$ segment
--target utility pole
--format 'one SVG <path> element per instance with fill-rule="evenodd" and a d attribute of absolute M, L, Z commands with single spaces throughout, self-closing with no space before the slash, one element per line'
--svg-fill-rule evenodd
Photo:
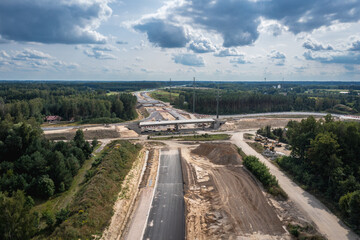
<path fill-rule="evenodd" d="M 195 76 L 193 79 L 193 113 L 195 113 Z"/>
<path fill-rule="evenodd" d="M 219 92 L 219 84 L 218 82 L 217 89 L 217 100 L 216 115 L 217 120 L 219 117 L 219 99 L 220 101 L 219 97 L 220 99 Z"/>
<path fill-rule="evenodd" d="M 170 90 L 170 106 L 172 101 L 172 97 L 171 84 L 171 77 L 170 79 L 170 88 L 169 86 Z"/>

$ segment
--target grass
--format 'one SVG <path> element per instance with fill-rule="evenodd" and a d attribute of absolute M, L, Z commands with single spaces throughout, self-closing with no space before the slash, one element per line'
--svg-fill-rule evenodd
<path fill-rule="evenodd" d="M 166 102 L 170 102 L 170 92 L 169 92 L 162 90 L 156 90 L 158 91 L 154 91 L 150 93 L 150 96 L 155 99 Z M 173 103 L 174 99 L 179 97 L 179 93 L 174 93 L 172 91 L 172 101 Z"/>
<path fill-rule="evenodd" d="M 247 155 L 244 153 L 246 152 L 242 152 L 244 151 L 240 148 L 238 146 L 237 149 L 239 154 L 242 158 L 243 160 Z"/>
<path fill-rule="evenodd" d="M 136 159 L 141 149 L 141 145 L 135 145 L 127 141 L 118 140 L 111 143 L 106 147 L 96 162 L 89 171 L 94 173 L 82 185 L 78 192 L 75 196 L 69 207 L 70 213 L 69 217 L 56 228 L 50 237 L 52 239 L 93 239 L 95 234 L 99 237 L 108 224 L 113 214 L 113 206 L 120 192 L 126 192 L 126 189 L 121 189 L 121 184 L 132 167 L 133 163 Z"/>
<path fill-rule="evenodd" d="M 141 145 L 135 145 L 127 141 L 118 140 L 112 142 L 105 147 L 102 151 L 86 162 L 75 178 L 72 185 L 68 191 L 36 207 L 36 210 L 41 212 L 45 210 L 49 211 L 53 214 L 61 209 L 69 212 L 62 222 L 42 229 L 41 234 L 35 237 L 37 239 L 94 239 L 94 235 L 100 236 L 105 228 L 108 224 L 113 214 L 113 206 L 119 193 L 126 193 L 127 189 L 121 189 L 121 184 L 130 170 L 141 149 Z M 46 225 L 43 222 L 42 226 Z"/>
<path fill-rule="evenodd" d="M 264 148 L 261 143 L 255 142 L 247 142 L 247 144 L 251 147 L 257 152 L 261 154 L 264 150 Z"/>
<path fill-rule="evenodd" d="M 243 139 L 252 140 L 254 135 L 255 134 L 245 133 L 244 133 L 243 137 L 245 138 Z"/>
<path fill-rule="evenodd" d="M 159 137 L 154 138 L 152 139 L 159 140 L 172 140 L 174 139 L 182 141 L 209 141 L 224 140 L 228 140 L 230 139 L 230 135 L 226 134 L 210 134 L 212 135 L 207 134 L 203 134 L 201 135 L 182 136 L 177 136 Z"/>

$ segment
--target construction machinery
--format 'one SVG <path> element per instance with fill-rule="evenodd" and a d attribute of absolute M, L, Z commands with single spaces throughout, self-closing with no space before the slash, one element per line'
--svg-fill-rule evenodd
<path fill-rule="evenodd" d="M 255 140 L 256 141 L 262 141 L 262 138 L 258 135 L 256 133 Z"/>

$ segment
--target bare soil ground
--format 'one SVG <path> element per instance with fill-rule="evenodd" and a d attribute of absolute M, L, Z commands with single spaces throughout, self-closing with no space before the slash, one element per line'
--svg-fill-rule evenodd
<path fill-rule="evenodd" d="M 186 231 L 188 239 L 272 239 L 285 239 L 290 238 L 286 232 L 272 205 L 268 200 L 257 182 L 241 165 L 241 157 L 239 156 L 235 147 L 229 144 L 201 144 L 198 148 L 194 149 L 191 154 L 190 149 L 182 148 L 182 154 L 185 189 L 186 217 Z"/>
<path fill-rule="evenodd" d="M 151 207 L 151 203 L 152 197 L 154 190 L 156 178 L 159 161 L 159 149 L 150 149 L 149 152 L 147 164 L 141 181 L 136 199 L 132 213 L 128 221 L 125 229 L 120 239 L 132 240 L 133 239 L 141 239 L 143 235 L 143 231 L 145 226 L 149 209 Z"/>
<path fill-rule="evenodd" d="M 230 120 L 220 127 L 220 130 L 226 130 L 247 129 L 257 129 L 269 125 L 274 128 L 283 127 L 285 127 L 290 120 L 299 121 L 300 121 L 304 118 L 267 118 L 262 117 L 258 118 L 245 118 L 237 120 Z"/>
<path fill-rule="evenodd" d="M 123 138 L 127 138 L 138 137 L 138 135 L 135 131 L 131 130 L 130 130 L 124 126 L 114 126 L 115 125 L 108 127 L 104 126 L 90 127 L 81 129 L 83 130 L 85 139 L 89 140 L 96 139 Z M 78 129 L 60 129 L 62 130 L 45 131 L 44 133 L 46 138 L 52 140 L 69 140 L 73 139 L 77 130 Z"/>

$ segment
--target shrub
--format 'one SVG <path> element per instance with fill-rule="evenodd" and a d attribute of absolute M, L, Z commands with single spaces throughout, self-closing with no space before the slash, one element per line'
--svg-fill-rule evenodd
<path fill-rule="evenodd" d="M 284 198 L 285 199 L 287 199 L 287 194 L 281 189 L 275 176 L 272 175 L 269 171 L 269 170 L 264 163 L 260 162 L 258 158 L 254 156 L 246 156 L 243 160 L 243 162 L 247 169 L 249 169 L 255 176 L 264 186 L 269 193 L 275 196 L 280 196 Z"/>

